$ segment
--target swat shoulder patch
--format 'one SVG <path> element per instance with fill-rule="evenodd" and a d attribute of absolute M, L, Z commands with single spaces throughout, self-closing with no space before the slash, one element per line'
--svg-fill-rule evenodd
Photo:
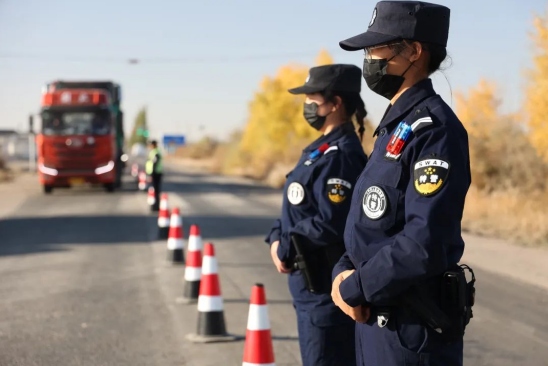
<path fill-rule="evenodd" d="M 431 196 L 440 191 L 444 184 L 448 180 L 450 165 L 446 160 L 435 158 L 430 155 L 430 156 L 420 159 L 414 165 L 414 186 L 416 191 L 422 196 Z"/>
<path fill-rule="evenodd" d="M 417 132 L 426 128 L 431 127 L 435 124 L 434 123 L 427 107 L 423 106 L 422 108 L 416 109 L 412 116 L 411 129 L 414 134 L 417 134 Z"/>
<path fill-rule="evenodd" d="M 329 199 L 332 203 L 337 204 L 344 202 L 349 195 L 352 187 L 352 184 L 347 181 L 343 180 L 339 178 L 330 178 L 327 182 L 326 189 L 327 187 L 327 195 Z"/>

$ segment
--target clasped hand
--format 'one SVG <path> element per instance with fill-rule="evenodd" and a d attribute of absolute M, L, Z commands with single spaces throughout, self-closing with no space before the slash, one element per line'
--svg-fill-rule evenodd
<path fill-rule="evenodd" d="M 354 270 L 348 270 L 341 273 L 337 276 L 333 282 L 331 295 L 334 303 L 346 314 L 356 321 L 356 322 L 363 323 L 367 322 L 370 316 L 370 309 L 368 306 L 364 306 L 360 305 L 356 307 L 352 307 L 347 304 L 342 298 L 340 292 L 340 284 L 353 273 L 356 271 Z"/>

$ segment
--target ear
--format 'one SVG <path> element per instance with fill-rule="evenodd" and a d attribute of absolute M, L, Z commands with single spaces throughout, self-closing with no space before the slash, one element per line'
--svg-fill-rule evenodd
<path fill-rule="evenodd" d="M 416 61 L 420 58 L 423 53 L 423 47 L 421 43 L 419 42 L 413 42 L 410 46 L 410 48 L 413 52 L 409 59 L 410 62 L 414 62 Z"/>
<path fill-rule="evenodd" d="M 333 99 L 333 103 L 332 112 L 334 112 L 338 110 L 342 107 L 342 99 L 338 96 L 334 96 Z"/>

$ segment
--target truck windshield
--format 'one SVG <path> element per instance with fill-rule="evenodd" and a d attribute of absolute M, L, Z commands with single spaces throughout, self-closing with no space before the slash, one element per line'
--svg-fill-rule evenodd
<path fill-rule="evenodd" d="M 109 135 L 111 128 L 111 122 L 110 113 L 107 111 L 44 111 L 42 114 L 43 135 L 58 135 L 62 136 L 73 135 Z"/>

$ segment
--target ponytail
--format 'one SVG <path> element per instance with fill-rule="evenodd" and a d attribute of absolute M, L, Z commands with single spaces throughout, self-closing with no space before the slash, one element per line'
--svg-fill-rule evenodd
<path fill-rule="evenodd" d="M 363 143 L 363 136 L 365 131 L 364 120 L 367 115 L 364 102 L 361 97 L 359 93 L 355 92 L 352 93 L 344 92 L 331 91 L 324 94 L 324 98 L 329 101 L 333 102 L 334 97 L 336 96 L 340 97 L 344 106 L 348 119 L 351 120 L 352 116 L 355 116 L 358 127 L 358 135 Z"/>
<path fill-rule="evenodd" d="M 358 129 L 358 133 L 360 138 L 360 141 L 363 142 L 363 137 L 365 130 L 364 121 L 367 115 L 367 111 L 366 111 L 364 102 L 361 97 L 359 93 L 355 93 L 355 102 L 356 106 L 355 115 L 357 123 L 359 127 Z"/>

